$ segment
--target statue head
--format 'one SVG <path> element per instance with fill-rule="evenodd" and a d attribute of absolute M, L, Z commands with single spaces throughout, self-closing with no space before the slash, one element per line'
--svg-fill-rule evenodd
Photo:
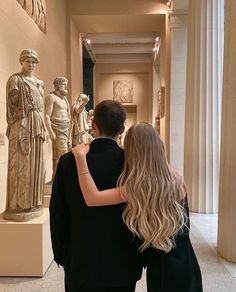
<path fill-rule="evenodd" d="M 56 77 L 53 82 L 55 89 L 56 92 L 60 93 L 60 95 L 67 95 L 68 91 L 67 89 L 68 79 L 67 79 L 64 77 Z"/>
<path fill-rule="evenodd" d="M 86 105 L 88 103 L 89 99 L 89 94 L 88 96 L 85 94 L 80 94 L 78 98 L 77 97 L 77 102 L 82 103 L 86 102 Z"/>
<path fill-rule="evenodd" d="M 33 58 L 37 64 L 38 62 L 39 64 L 39 58 L 37 52 L 33 51 L 35 50 L 29 49 L 25 49 L 27 50 L 24 50 L 21 52 L 19 60 L 20 64 L 22 64 L 22 62 L 28 58 Z"/>
<path fill-rule="evenodd" d="M 93 117 L 94 113 L 94 110 L 92 109 L 90 109 L 88 113 L 88 117 L 89 116 Z"/>
<path fill-rule="evenodd" d="M 95 110 L 91 109 L 88 111 L 87 120 L 88 118 L 88 122 L 90 125 L 94 117 L 94 111 Z"/>

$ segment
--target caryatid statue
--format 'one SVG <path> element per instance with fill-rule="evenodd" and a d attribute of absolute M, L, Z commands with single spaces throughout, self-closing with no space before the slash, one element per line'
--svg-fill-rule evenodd
<path fill-rule="evenodd" d="M 43 212 L 43 198 L 45 179 L 45 172 L 43 154 L 43 142 L 45 141 L 46 131 L 42 115 L 43 107 L 43 94 L 44 82 L 33 76 L 33 72 L 36 66 L 39 62 L 38 54 L 32 49 L 26 49 L 21 52 L 19 60 L 22 67 L 21 71 L 13 75 L 8 79 L 6 89 L 7 121 L 8 125 L 6 134 L 9 140 L 8 161 L 7 190 L 7 196 L 6 209 L 3 215 L 4 219 L 15 221 L 26 221 L 40 216 Z"/>
<path fill-rule="evenodd" d="M 55 175 L 57 164 L 61 155 L 70 151 L 71 147 L 71 124 L 70 107 L 67 98 L 68 93 L 67 88 L 68 80 L 64 77 L 58 77 L 54 79 L 54 84 L 55 90 L 49 95 L 45 99 L 45 122 L 48 133 L 50 138 L 52 142 L 53 156 L 53 168 L 52 181 Z"/>
<path fill-rule="evenodd" d="M 89 96 L 88 96 L 84 94 L 80 94 L 76 101 L 72 106 L 72 110 L 71 111 L 72 113 L 73 127 L 72 142 L 73 146 L 84 143 L 85 144 L 91 142 L 93 139 L 91 135 L 89 134 L 90 126 L 88 122 L 88 113 L 85 108 L 85 107 L 89 100 Z"/>

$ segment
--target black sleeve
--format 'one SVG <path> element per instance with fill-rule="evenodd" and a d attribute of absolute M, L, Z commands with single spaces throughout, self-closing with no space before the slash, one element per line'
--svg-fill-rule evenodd
<path fill-rule="evenodd" d="M 70 219 L 69 215 L 68 206 L 66 202 L 63 185 L 62 166 L 63 161 L 60 158 L 57 168 L 55 177 L 53 182 L 52 191 L 49 209 L 50 213 L 50 226 L 52 246 L 53 251 L 54 255 L 54 259 L 57 264 L 63 266 L 64 264 L 64 254 L 65 244 L 67 239 Z"/>
<path fill-rule="evenodd" d="M 184 210 L 185 216 L 185 225 L 182 229 L 177 236 L 177 238 L 184 238 L 189 236 L 190 232 L 190 222 L 189 213 L 188 200 L 187 193 L 185 197 L 181 202 Z"/>
<path fill-rule="evenodd" d="M 190 224 L 189 209 L 188 202 L 188 198 L 187 193 L 185 197 L 183 200 L 183 206 L 186 218 L 186 224 L 188 228 L 189 230 L 190 228 Z"/>

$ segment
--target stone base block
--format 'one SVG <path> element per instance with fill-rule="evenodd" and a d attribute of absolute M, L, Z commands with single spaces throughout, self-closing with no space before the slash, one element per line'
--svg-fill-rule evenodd
<path fill-rule="evenodd" d="M 44 209 L 44 214 L 40 217 L 27 222 L 12 222 L 3 219 L 1 214 L 0 221 L 0 233 L 1 237 L 0 242 L 0 276 L 35 276 L 42 277 L 45 273 L 53 259 L 53 255 L 51 245 L 49 222 L 49 213 L 48 209 Z"/>
<path fill-rule="evenodd" d="M 20 211 L 9 212 L 11 211 L 5 211 L 3 214 L 3 219 L 8 220 L 15 222 L 26 222 L 39 217 L 44 213 L 44 210 L 42 206 L 36 206 L 38 207 L 30 208 L 30 209 L 19 212 Z"/>
<path fill-rule="evenodd" d="M 50 195 L 44 195 L 44 205 L 43 203 L 44 208 L 49 208 L 50 201 L 51 197 Z"/>
<path fill-rule="evenodd" d="M 45 184 L 44 189 L 44 208 L 49 208 L 49 207 L 51 196 L 52 185 L 50 184 Z"/>

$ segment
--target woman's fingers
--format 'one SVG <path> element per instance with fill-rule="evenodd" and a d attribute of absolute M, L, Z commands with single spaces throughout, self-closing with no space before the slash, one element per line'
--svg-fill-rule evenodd
<path fill-rule="evenodd" d="M 88 153 L 90 146 L 89 148 L 89 144 L 79 144 L 81 145 L 76 145 L 76 146 L 72 148 L 72 152 L 75 157 L 80 156 L 84 156 Z"/>

